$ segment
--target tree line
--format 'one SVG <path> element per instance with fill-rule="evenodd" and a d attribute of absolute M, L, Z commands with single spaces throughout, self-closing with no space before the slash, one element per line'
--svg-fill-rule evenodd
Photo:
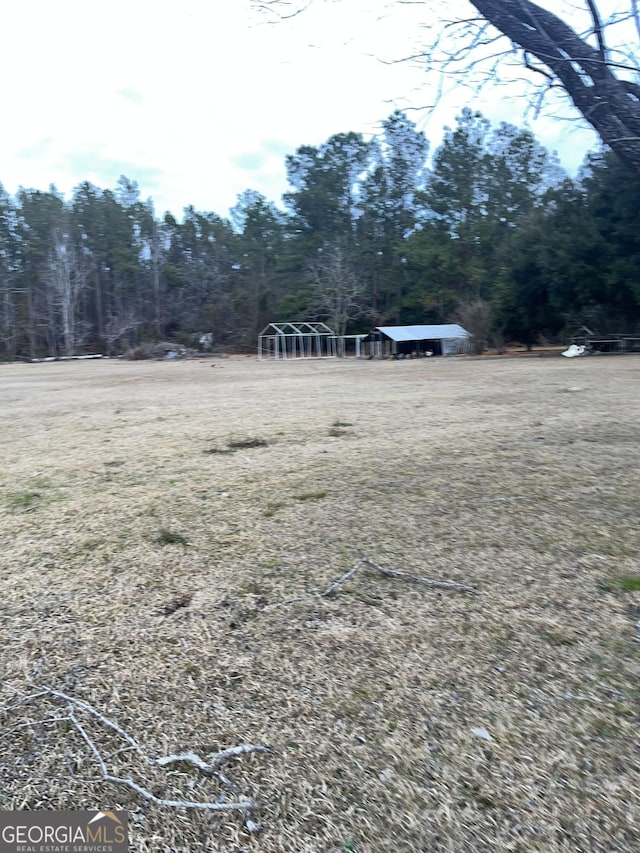
<path fill-rule="evenodd" d="M 271 320 L 324 319 L 338 334 L 365 332 L 378 325 L 459 321 L 473 334 L 478 348 L 516 340 L 525 344 L 562 339 L 582 324 L 601 332 L 636 332 L 640 323 L 640 178 L 609 150 L 590 155 L 577 179 L 570 179 L 530 132 L 504 123 L 494 128 L 481 114 L 465 108 L 430 159 L 428 139 L 405 114 L 397 110 L 383 122 L 380 138 L 368 139 L 355 132 L 338 133 L 319 146 L 303 145 L 285 159 L 289 187 L 282 210 L 255 190 L 242 193 L 229 218 L 187 207 L 179 221 L 170 212 L 158 217 L 151 199 L 142 202 L 136 182 L 122 176 L 115 189 L 104 190 L 84 181 L 67 200 L 56 190 L 21 189 L 13 198 L 0 187 L 0 358 L 9 359 L 97 352 L 116 355 L 146 340 L 168 338 L 194 347 L 202 333 L 212 334 L 215 346 L 254 348 L 257 334 Z"/>

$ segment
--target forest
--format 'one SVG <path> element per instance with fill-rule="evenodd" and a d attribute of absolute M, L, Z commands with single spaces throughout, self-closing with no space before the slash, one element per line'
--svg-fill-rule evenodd
<path fill-rule="evenodd" d="M 518 342 L 526 346 L 563 341 L 581 324 L 600 334 L 640 332 L 640 178 L 608 148 L 588 156 L 577 178 L 567 177 L 554 154 L 544 149 L 529 130 L 506 124 L 495 126 L 478 113 L 466 108 L 432 154 L 428 139 L 401 110 L 384 120 L 379 138 L 368 139 L 355 132 L 338 133 L 319 146 L 303 145 L 285 159 L 289 187 L 280 207 L 252 189 L 241 194 L 229 217 L 186 207 L 180 220 L 170 213 L 157 214 L 152 199 L 142 200 L 136 180 L 122 176 L 113 190 L 83 182 L 68 200 L 52 185 L 48 191 L 21 188 L 13 198 L 0 186 L 0 360 L 89 353 L 120 354 L 145 341 L 167 339 L 195 348 L 204 332 L 213 336 L 213 347 L 252 352 L 260 329 L 273 320 L 324 320 L 339 334 L 365 332 L 378 325 L 459 321 L 473 334 L 477 351 Z"/>

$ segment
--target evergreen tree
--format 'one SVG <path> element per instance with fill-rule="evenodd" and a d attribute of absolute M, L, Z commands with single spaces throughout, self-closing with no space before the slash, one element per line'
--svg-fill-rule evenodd
<path fill-rule="evenodd" d="M 0 183 L 0 358 L 13 359 L 16 355 L 16 345 L 19 332 L 20 323 L 18 311 L 20 294 L 17 288 L 17 280 L 20 267 L 17 232 L 17 218 L 15 205 Z"/>

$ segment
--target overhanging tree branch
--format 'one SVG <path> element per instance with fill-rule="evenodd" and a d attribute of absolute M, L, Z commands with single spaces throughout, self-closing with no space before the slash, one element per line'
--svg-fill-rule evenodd
<path fill-rule="evenodd" d="M 637 81 L 640 73 L 637 46 L 629 45 L 628 31 L 633 25 L 640 37 L 640 0 L 630 0 L 625 8 L 604 13 L 605 3 L 597 0 L 585 0 L 584 10 L 589 14 L 590 21 L 583 31 L 561 16 L 529 0 L 469 0 L 479 15 L 461 13 L 459 18 L 426 26 L 420 33 L 430 32 L 425 50 L 412 51 L 404 60 L 424 60 L 428 68 L 468 86 L 471 79 L 497 83 L 499 78 L 495 51 L 488 56 L 487 46 L 502 36 L 511 41 L 511 49 L 504 44 L 502 67 L 507 69 L 506 81 L 514 82 L 513 57 L 521 67 L 547 79 L 546 87 L 537 91 L 537 112 L 546 91 L 561 89 L 606 145 L 612 148 L 627 165 L 640 174 L 640 85 Z M 279 7 L 279 0 L 261 0 L 260 7 Z M 395 0 L 397 7 L 414 4 L 405 0 Z M 622 40 L 608 37 L 613 32 L 622 32 Z M 424 2 L 436 12 L 437 4 Z"/>
<path fill-rule="evenodd" d="M 621 68 L 621 64 L 609 62 L 604 36 L 604 28 L 597 6 L 593 0 L 588 0 L 599 48 L 591 45 L 558 16 L 527 0 L 473 0 L 473 5 L 489 22 L 529 56 L 535 56 L 553 78 L 558 80 L 584 118 L 593 126 L 603 141 L 636 171 L 640 173 L 640 102 L 634 97 L 637 86 L 634 82 L 618 78 L 613 69 Z"/>

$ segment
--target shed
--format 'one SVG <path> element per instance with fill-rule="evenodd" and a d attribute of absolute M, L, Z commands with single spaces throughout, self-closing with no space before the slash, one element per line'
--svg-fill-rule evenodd
<path fill-rule="evenodd" d="M 468 352 L 470 347 L 471 336 L 460 324 L 443 324 L 439 325 L 420 325 L 376 327 L 370 335 L 372 350 L 371 355 L 379 357 L 389 356 L 396 357 L 405 357 L 415 355 L 449 355 Z"/>
<path fill-rule="evenodd" d="M 619 333 L 597 334 L 585 326 L 581 326 L 570 339 L 569 344 L 575 346 L 584 346 L 589 353 L 629 353 L 640 352 L 640 335 L 624 334 Z"/>
<path fill-rule="evenodd" d="M 258 360 L 274 360 L 304 358 L 337 358 L 336 335 L 324 322 L 297 321 L 295 322 L 273 322 L 267 325 L 261 332 L 258 338 Z"/>

